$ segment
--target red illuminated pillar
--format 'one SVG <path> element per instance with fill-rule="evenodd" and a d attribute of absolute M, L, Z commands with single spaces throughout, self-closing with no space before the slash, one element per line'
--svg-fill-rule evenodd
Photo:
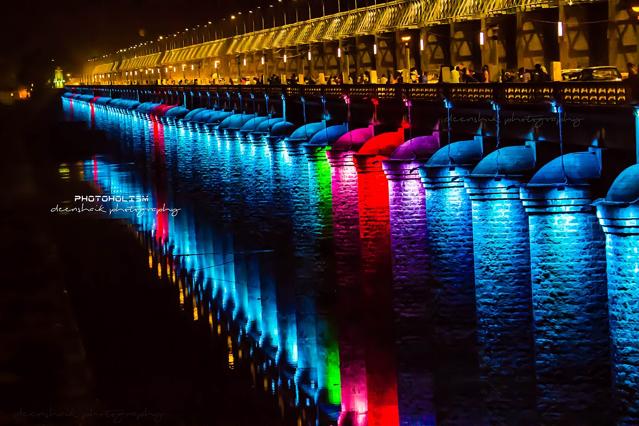
<path fill-rule="evenodd" d="M 389 203 L 388 183 L 382 168 L 384 156 L 366 153 L 357 155 L 355 159 L 358 176 L 359 225 L 361 246 L 361 277 L 366 308 L 366 326 L 367 330 L 366 361 L 368 396 L 368 425 L 373 426 L 391 426 L 399 424 L 396 371 L 394 351 L 391 279 Z"/>
<path fill-rule="evenodd" d="M 163 244 L 167 241 L 169 229 L 168 216 L 168 212 L 163 210 L 167 203 L 166 182 L 166 166 L 164 136 L 164 125 L 156 119 L 152 119 L 153 127 L 153 160 L 155 172 L 156 206 L 158 210 L 156 214 L 156 231 L 155 236 L 158 243 Z"/>

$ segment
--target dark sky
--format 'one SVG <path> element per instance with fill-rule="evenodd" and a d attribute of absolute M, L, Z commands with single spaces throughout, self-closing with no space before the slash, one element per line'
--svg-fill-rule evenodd
<path fill-rule="evenodd" d="M 62 66 L 65 72 L 78 73 L 81 69 L 81 65 L 88 57 L 97 56 L 146 40 L 154 40 L 160 35 L 174 32 L 241 11 L 254 10 L 260 4 L 265 11 L 269 4 L 287 5 L 290 9 L 295 1 L 300 5 L 300 18 L 307 11 L 307 1 L 311 2 L 315 14 L 321 11 L 321 0 L 284 0 L 281 4 L 276 0 L 77 0 L 52 0 L 46 1 L 12 0 L 4 8 L 11 9 L 3 18 L 2 31 L 2 46 L 0 50 L 0 87 L 12 86 L 17 83 L 42 82 L 51 76 L 56 65 Z M 336 11 L 338 0 L 325 0 L 327 14 Z M 342 0 L 342 10 L 354 6 L 355 0 Z M 367 0 L 359 0 L 359 6 L 365 5 Z M 139 35 L 140 28 L 144 30 L 145 38 Z M 372 4 L 374 0 L 368 0 Z"/>

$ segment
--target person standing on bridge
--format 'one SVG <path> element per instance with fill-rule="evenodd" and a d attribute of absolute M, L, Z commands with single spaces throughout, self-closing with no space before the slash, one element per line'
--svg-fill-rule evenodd
<path fill-rule="evenodd" d="M 482 79 L 481 81 L 485 83 L 489 83 L 491 82 L 489 68 L 486 64 L 482 68 L 482 73 L 481 75 Z"/>
<path fill-rule="evenodd" d="M 461 74 L 460 73 L 460 69 L 459 65 L 458 65 L 454 67 L 451 72 L 450 82 L 453 83 L 459 83 L 460 81 Z"/>

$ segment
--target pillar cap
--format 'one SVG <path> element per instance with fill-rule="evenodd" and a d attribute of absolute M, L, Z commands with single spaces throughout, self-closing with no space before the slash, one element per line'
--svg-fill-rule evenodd
<path fill-rule="evenodd" d="M 359 150 L 357 154 L 359 156 L 377 156 L 390 157 L 393 152 L 404 142 L 404 130 L 400 128 L 398 131 L 392 132 L 387 132 L 374 136 L 366 141 Z"/>
<path fill-rule="evenodd" d="M 288 139 L 292 141 L 309 141 L 315 134 L 324 129 L 326 129 L 326 124 L 325 120 L 320 122 L 315 122 L 306 124 L 294 130 L 290 135 Z"/>
<path fill-rule="evenodd" d="M 603 202 L 608 203 L 639 204 L 639 164 L 636 164 L 622 171 L 612 184 L 605 199 Z"/>
<path fill-rule="evenodd" d="M 536 163 L 534 144 L 527 143 L 526 145 L 501 148 L 491 153 L 481 160 L 473 170 L 470 176 L 471 179 L 478 178 L 482 179 L 502 177 L 521 178 L 531 175 L 533 173 Z"/>
<path fill-rule="evenodd" d="M 220 129 L 224 129 L 237 130 L 241 129 L 243 125 L 251 119 L 256 117 L 256 114 L 248 114 L 241 113 L 237 114 L 233 114 L 223 119 L 220 123 L 218 127 Z"/>
<path fill-rule="evenodd" d="M 355 129 L 348 132 L 338 138 L 332 146 L 331 151 L 357 151 L 364 145 L 366 141 L 373 137 L 373 130 L 372 125 L 368 127 Z"/>
<path fill-rule="evenodd" d="M 402 144 L 394 150 L 390 157 L 390 160 L 408 161 L 419 160 L 427 160 L 440 148 L 439 139 L 439 133 L 435 132 L 434 134 L 425 136 L 419 136 L 411 139 Z"/>
<path fill-rule="evenodd" d="M 316 146 L 320 147 L 331 146 L 335 144 L 337 140 L 348 132 L 348 124 L 340 124 L 326 127 L 313 135 L 307 145 L 310 146 Z"/>
<path fill-rule="evenodd" d="M 480 136 L 475 136 L 474 139 L 455 142 L 446 145 L 442 147 L 433 154 L 425 165 L 426 168 L 431 168 L 457 166 L 473 166 L 479 162 L 483 155 L 483 138 Z"/>
<path fill-rule="evenodd" d="M 267 116 L 256 116 L 249 120 L 240 128 L 240 132 L 251 132 L 256 131 L 259 125 L 260 124 L 265 121 L 269 119 Z"/>
<path fill-rule="evenodd" d="M 274 118 L 269 118 L 259 124 L 258 125 L 255 131 L 258 133 L 268 133 L 274 125 L 280 122 L 282 122 L 285 120 L 281 117 L 272 117 Z"/>
<path fill-rule="evenodd" d="M 293 123 L 286 121 L 279 121 L 272 126 L 270 130 L 270 136 L 276 137 L 281 136 L 286 136 L 290 135 L 293 131 L 295 127 Z"/>

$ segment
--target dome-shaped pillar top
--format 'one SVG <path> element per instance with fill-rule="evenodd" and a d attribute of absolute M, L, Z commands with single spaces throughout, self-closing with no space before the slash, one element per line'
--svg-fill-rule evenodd
<path fill-rule="evenodd" d="M 625 169 L 616 179 L 611 186 L 605 199 L 598 200 L 595 204 L 597 207 L 599 219 L 605 233 L 612 234 L 630 234 L 639 235 L 639 164 Z"/>
<path fill-rule="evenodd" d="M 400 179 L 420 179 L 419 168 L 426 161 L 439 149 L 439 133 L 436 132 L 432 135 L 415 137 L 400 145 L 391 155 L 389 159 L 383 161 L 383 168 L 386 175 L 389 180 Z"/>
<path fill-rule="evenodd" d="M 499 199 L 520 199 L 520 186 L 534 171 L 536 164 L 535 146 L 533 142 L 525 145 L 501 148 L 493 152 L 480 161 L 465 181 L 466 187 L 471 198 L 476 201 Z"/>

